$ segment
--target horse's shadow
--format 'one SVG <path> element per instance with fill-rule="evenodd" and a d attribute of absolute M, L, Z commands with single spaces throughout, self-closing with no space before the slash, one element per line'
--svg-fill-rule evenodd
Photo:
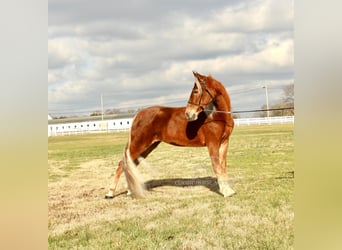
<path fill-rule="evenodd" d="M 202 186 L 207 188 L 211 191 L 220 194 L 219 191 L 219 186 L 217 180 L 217 178 L 211 177 L 207 176 L 209 177 L 191 178 L 170 178 L 168 179 L 150 180 L 144 183 L 147 190 L 152 190 L 155 188 L 164 186 L 179 187 L 185 187 Z"/>
<path fill-rule="evenodd" d="M 145 188 L 150 191 L 151 191 L 155 188 L 166 186 L 177 187 L 185 187 L 202 186 L 207 188 L 211 191 L 213 192 L 222 195 L 219 191 L 219 186 L 217 180 L 217 178 L 211 177 L 202 177 L 198 178 L 172 178 L 166 179 L 150 180 L 144 183 Z M 127 194 L 127 188 L 126 188 L 116 192 L 112 198 L 120 196 L 124 194 Z"/>

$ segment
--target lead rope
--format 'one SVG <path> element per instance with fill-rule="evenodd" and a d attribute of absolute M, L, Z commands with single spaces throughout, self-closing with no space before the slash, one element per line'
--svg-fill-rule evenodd
<path fill-rule="evenodd" d="M 287 108 L 280 108 L 264 109 L 255 110 L 241 111 L 223 111 L 217 110 L 203 109 L 203 111 L 215 112 L 219 113 L 232 114 L 240 113 L 257 112 L 271 111 L 280 110 L 285 110 L 294 109 L 294 107 L 289 107 Z"/>

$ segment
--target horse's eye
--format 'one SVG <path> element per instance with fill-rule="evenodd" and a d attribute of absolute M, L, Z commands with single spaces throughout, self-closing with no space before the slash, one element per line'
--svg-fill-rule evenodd
<path fill-rule="evenodd" d="M 196 88 L 193 92 L 194 94 L 198 94 L 199 92 Z"/>

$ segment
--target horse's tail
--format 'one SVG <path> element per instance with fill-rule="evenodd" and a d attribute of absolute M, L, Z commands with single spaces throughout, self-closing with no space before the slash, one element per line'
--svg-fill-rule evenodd
<path fill-rule="evenodd" d="M 144 198 L 145 196 L 145 186 L 140 175 L 136 165 L 133 160 L 130 154 L 129 148 L 129 144 L 126 145 L 124 156 L 123 159 L 123 168 L 126 178 L 128 186 L 129 191 L 137 198 Z"/>

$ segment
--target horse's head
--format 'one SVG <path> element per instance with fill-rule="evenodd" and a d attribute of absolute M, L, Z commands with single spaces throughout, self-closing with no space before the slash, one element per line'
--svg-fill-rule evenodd
<path fill-rule="evenodd" d="M 212 94 L 208 89 L 207 84 L 207 76 L 205 76 L 193 71 L 193 72 L 195 79 L 195 83 L 189 98 L 188 101 L 185 112 L 185 116 L 188 121 L 192 121 L 197 120 L 198 116 L 198 114 L 204 110 L 207 105 L 213 101 L 214 101 L 214 98 Z"/>

